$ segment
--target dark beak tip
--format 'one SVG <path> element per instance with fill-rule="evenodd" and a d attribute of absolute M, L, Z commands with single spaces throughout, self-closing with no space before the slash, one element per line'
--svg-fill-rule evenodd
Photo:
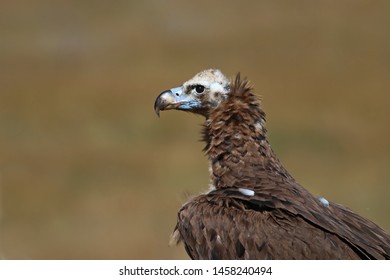
<path fill-rule="evenodd" d="M 159 118 L 160 116 L 160 111 L 161 111 L 165 110 L 166 106 L 166 102 L 162 99 L 163 94 L 167 94 L 165 93 L 170 92 L 170 90 L 168 90 L 159 94 L 159 95 L 156 99 L 154 104 L 154 108 L 155 112 Z"/>
<path fill-rule="evenodd" d="M 161 106 L 160 102 L 161 103 L 159 99 L 159 97 L 158 97 L 155 102 L 154 105 L 154 110 L 158 117 L 160 117 L 160 104 Z"/>

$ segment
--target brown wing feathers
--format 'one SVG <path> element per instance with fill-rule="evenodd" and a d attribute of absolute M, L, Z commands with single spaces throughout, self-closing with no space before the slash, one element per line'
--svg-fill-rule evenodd
<path fill-rule="evenodd" d="M 246 80 L 242 81 L 238 75 L 229 87 L 229 93 L 217 106 L 206 109 L 206 120 L 203 130 L 203 139 L 206 145 L 204 150 L 210 161 L 211 171 L 210 178 L 212 189 L 207 193 L 194 198 L 183 205 L 178 214 L 178 221 L 175 231 L 178 241 L 183 241 L 189 256 L 194 259 L 390 259 L 390 235 L 378 226 L 348 209 L 335 203 L 324 204 L 297 183 L 281 164 L 268 143 L 265 125 L 265 114 L 258 99 Z"/>

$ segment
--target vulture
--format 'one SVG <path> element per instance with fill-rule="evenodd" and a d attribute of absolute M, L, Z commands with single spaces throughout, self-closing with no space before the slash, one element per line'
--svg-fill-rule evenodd
<path fill-rule="evenodd" d="M 363 259 L 390 259 L 390 235 L 376 224 L 341 205 L 313 195 L 296 181 L 283 166 L 269 144 L 265 122 L 265 115 L 260 101 L 246 79 L 241 79 L 239 74 L 230 81 L 219 69 L 208 69 L 197 74 L 181 86 L 162 92 L 153 105 L 158 116 L 160 111 L 174 109 L 198 114 L 205 118 L 202 134 L 205 145 L 204 151 L 209 160 L 210 184 L 208 191 L 187 201 L 178 212 L 176 226 L 171 237 L 174 243 L 183 242 L 186 251 L 191 259 Z"/>

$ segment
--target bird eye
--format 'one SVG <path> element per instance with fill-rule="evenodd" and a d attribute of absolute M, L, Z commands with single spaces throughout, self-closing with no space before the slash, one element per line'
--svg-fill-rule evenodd
<path fill-rule="evenodd" d="M 205 87 L 201 85 L 197 85 L 196 87 L 195 85 L 195 89 L 197 93 L 203 93 L 205 88 L 203 88 Z"/>

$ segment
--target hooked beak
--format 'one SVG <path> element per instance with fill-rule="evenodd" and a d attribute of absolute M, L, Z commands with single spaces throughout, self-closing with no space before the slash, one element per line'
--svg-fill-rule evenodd
<path fill-rule="evenodd" d="M 159 116 L 160 111 L 172 109 L 176 109 L 180 104 L 179 100 L 178 102 L 178 97 L 182 95 L 183 89 L 183 87 L 177 87 L 163 92 L 159 95 L 155 101 L 154 105 L 154 109 L 157 115 Z"/>
<path fill-rule="evenodd" d="M 189 111 L 196 109 L 200 105 L 199 101 L 193 99 L 190 95 L 184 94 L 184 88 L 181 86 L 167 90 L 163 92 L 159 95 L 155 101 L 154 105 L 154 109 L 157 115 L 159 116 L 160 111 L 174 109 L 180 110 Z"/>

